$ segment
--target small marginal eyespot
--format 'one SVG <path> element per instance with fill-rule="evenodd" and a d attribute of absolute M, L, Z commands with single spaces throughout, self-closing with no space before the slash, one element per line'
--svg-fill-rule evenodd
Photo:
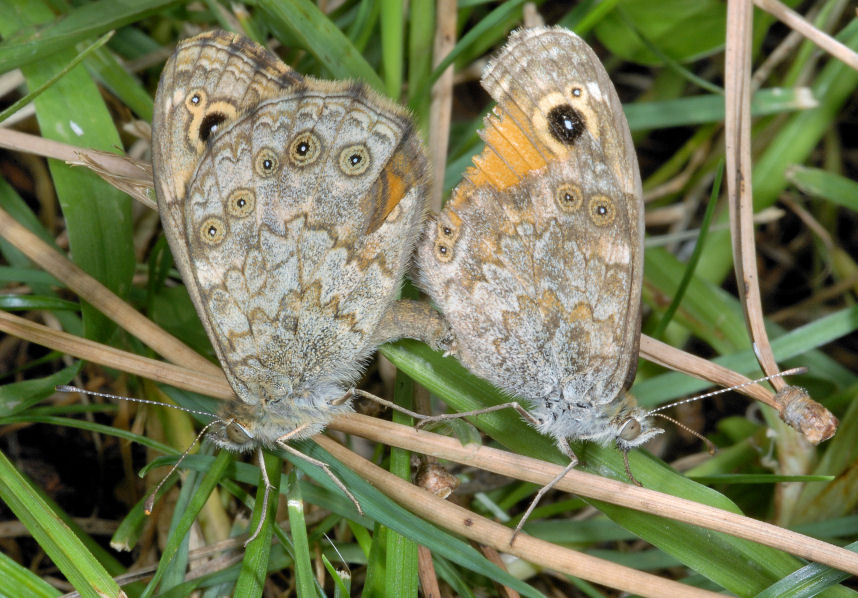
<path fill-rule="evenodd" d="M 287 153 L 288 157 L 292 164 L 298 167 L 303 167 L 312 164 L 318 157 L 321 151 L 321 143 L 318 137 L 310 131 L 306 131 L 297 135 L 290 145 Z"/>
<path fill-rule="evenodd" d="M 438 243 L 449 246 L 451 250 L 453 245 L 458 238 L 460 230 L 458 226 L 451 224 L 446 219 L 443 221 L 437 221 L 437 235 L 439 240 Z"/>
<path fill-rule="evenodd" d="M 571 91 L 571 95 L 577 98 L 582 96 L 583 92 L 581 88 L 579 87 L 574 87 Z"/>
<path fill-rule="evenodd" d="M 196 89 L 189 92 L 189 93 L 185 98 L 185 105 L 188 110 L 193 113 L 198 113 L 200 109 L 204 109 L 207 99 L 207 95 L 204 90 Z"/>
<path fill-rule="evenodd" d="M 279 161 L 274 151 L 268 148 L 262 148 L 256 155 L 254 159 L 254 171 L 261 177 L 271 177 L 278 171 L 279 165 Z"/>
<path fill-rule="evenodd" d="M 226 211 L 232 216 L 238 218 L 243 218 L 253 213 L 255 206 L 255 197 L 252 191 L 248 189 L 241 188 L 233 191 L 228 197 L 226 203 Z"/>
<path fill-rule="evenodd" d="M 583 202 L 583 197 L 579 187 L 572 183 L 564 183 L 559 185 L 555 193 L 555 199 L 560 209 L 565 212 L 573 212 L 579 209 Z"/>
<path fill-rule="evenodd" d="M 596 226 L 606 226 L 612 223 L 616 216 L 616 208 L 612 199 L 602 194 L 591 199 L 588 206 L 590 218 Z"/>
<path fill-rule="evenodd" d="M 345 148 L 340 152 L 339 161 L 340 170 L 345 174 L 349 176 L 357 176 L 364 173 L 370 167 L 370 156 L 366 147 L 361 144 L 356 144 Z"/>
<path fill-rule="evenodd" d="M 551 109 L 547 116 L 547 121 L 550 134 L 557 141 L 565 145 L 572 145 L 584 131 L 585 125 L 582 115 L 570 105 L 566 104 L 561 104 Z"/>
<path fill-rule="evenodd" d="M 219 125 L 226 121 L 227 117 L 223 113 L 217 112 L 213 112 L 208 114 L 203 118 L 198 131 L 198 135 L 201 141 L 206 141 L 217 132 Z"/>
<path fill-rule="evenodd" d="M 222 242 L 226 235 L 226 225 L 221 219 L 214 217 L 210 217 L 204 221 L 200 227 L 200 236 L 203 242 L 210 245 L 217 245 Z"/>
<path fill-rule="evenodd" d="M 453 250 L 452 246 L 445 241 L 439 239 L 435 244 L 435 255 L 437 259 L 443 263 L 447 263 L 451 261 L 453 257 Z"/>

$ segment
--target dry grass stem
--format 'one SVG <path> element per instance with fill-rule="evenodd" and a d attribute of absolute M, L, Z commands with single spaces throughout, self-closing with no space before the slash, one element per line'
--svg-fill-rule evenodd
<path fill-rule="evenodd" d="M 807 536 L 730 512 L 666 494 L 573 469 L 555 487 L 575 494 L 740 537 L 854 574 L 858 574 L 858 554 Z M 480 445 L 462 446 L 458 440 L 380 420 L 354 414 L 335 419 L 330 428 L 379 442 L 490 471 L 511 478 L 543 485 L 550 481 L 562 470 L 562 466 Z M 464 534 L 461 520 L 449 520 L 444 500 L 425 509 L 436 513 L 428 519 L 453 531 Z M 506 552 L 517 553 L 507 549 L 512 529 L 504 527 L 503 544 L 488 544 Z M 341 450 L 336 456 L 354 469 L 355 462 Z M 317 435 L 314 439 L 327 450 L 333 441 Z M 429 493 L 409 484 L 423 501 Z M 518 555 L 537 563 L 544 563 L 538 554 L 528 556 Z M 403 503 L 410 508 L 414 497 Z M 419 436 L 432 436 L 431 443 Z M 513 546 L 518 548 L 519 539 Z"/>
<path fill-rule="evenodd" d="M 454 69 L 452 65 L 445 70 L 432 87 L 432 97 L 429 116 L 429 159 L 431 167 L 431 181 L 428 205 L 430 212 L 437 213 L 441 209 L 452 107 L 452 96 Z M 436 26 L 433 53 L 433 66 L 437 66 L 454 47 L 456 38 L 457 13 L 455 0 L 439 0 L 436 7 Z"/>
<path fill-rule="evenodd" d="M 224 376 L 220 368 L 171 335 L 123 301 L 103 285 L 15 220 L 6 212 L 0 209 L 0 228 L 5 238 L 35 263 L 64 283 L 73 291 L 127 331 L 169 360 L 200 371 L 216 378 Z"/>
<path fill-rule="evenodd" d="M 367 460 L 352 453 L 331 439 L 324 436 L 318 436 L 313 439 L 323 448 L 348 465 L 354 471 L 383 490 L 385 494 L 421 517 L 474 541 L 551 569 L 559 571 L 606 586 L 643 596 L 658 597 L 673 595 L 714 598 L 721 595 L 668 580 L 602 559 L 551 544 L 523 534 L 519 535 L 513 545 L 509 545 L 512 534 L 510 529 L 447 501 L 435 497 L 428 492 L 401 479 Z"/>
<path fill-rule="evenodd" d="M 850 48 L 814 26 L 797 13 L 777 0 L 754 0 L 754 4 L 761 9 L 769 13 L 791 28 L 805 37 L 827 53 L 840 60 L 852 68 L 858 71 L 858 54 Z M 727 29 L 729 38 L 730 26 L 729 21 Z"/>

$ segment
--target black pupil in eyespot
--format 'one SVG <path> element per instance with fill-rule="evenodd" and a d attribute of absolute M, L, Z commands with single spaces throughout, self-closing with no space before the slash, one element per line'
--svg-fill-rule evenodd
<path fill-rule="evenodd" d="M 443 254 L 441 255 L 446 255 L 447 251 L 447 247 L 443 246 L 440 246 L 439 249 L 439 253 Z"/>
<path fill-rule="evenodd" d="M 567 104 L 562 104 L 551 109 L 547 116 L 547 121 L 550 134 L 556 140 L 565 145 L 572 145 L 583 132 L 585 127 L 583 118 L 579 112 Z"/>
<path fill-rule="evenodd" d="M 352 166 L 356 166 L 357 165 L 362 161 L 362 157 L 359 154 L 355 153 L 356 154 L 352 154 L 349 158 L 349 161 Z"/>
<path fill-rule="evenodd" d="M 273 167 L 273 163 L 271 159 L 264 159 L 262 163 L 263 168 L 267 170 L 269 170 Z"/>
<path fill-rule="evenodd" d="M 603 215 L 607 214 L 608 210 L 607 206 L 603 205 L 599 205 L 597 208 L 597 212 L 599 215 Z"/>
<path fill-rule="evenodd" d="M 236 201 L 236 205 L 240 208 L 246 207 L 245 206 L 247 202 L 244 198 L 238 198 Z"/>
<path fill-rule="evenodd" d="M 571 194 L 567 192 L 566 191 L 563 198 L 565 202 L 571 202 L 572 200 L 573 199 Z"/>
<path fill-rule="evenodd" d="M 194 94 L 191 99 L 191 102 L 194 104 L 198 104 L 200 101 L 200 97 L 198 94 Z"/>
<path fill-rule="evenodd" d="M 444 227 L 443 230 L 443 232 L 445 236 L 449 236 L 452 234 L 452 230 L 448 227 Z"/>
<path fill-rule="evenodd" d="M 212 237 L 216 236 L 217 232 L 217 227 L 213 225 L 208 228 L 208 233 L 210 237 Z"/>
<path fill-rule="evenodd" d="M 226 115 L 218 112 L 213 112 L 206 115 L 201 122 L 199 130 L 199 136 L 202 141 L 207 141 L 217 130 L 220 124 L 226 120 Z"/>
<path fill-rule="evenodd" d="M 305 156 L 309 152 L 310 146 L 306 141 L 301 141 L 296 148 L 296 152 L 301 156 Z"/>

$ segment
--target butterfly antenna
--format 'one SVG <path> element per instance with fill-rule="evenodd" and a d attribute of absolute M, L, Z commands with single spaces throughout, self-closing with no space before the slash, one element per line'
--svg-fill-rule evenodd
<path fill-rule="evenodd" d="M 138 398 L 128 397 L 107 393 L 92 391 L 69 385 L 59 385 L 54 389 L 59 392 L 74 392 L 103 398 L 119 400 L 162 407 L 167 407 L 188 413 L 212 417 L 217 417 L 210 412 L 192 409 L 172 404 Z M 228 424 L 220 419 L 215 419 L 204 426 L 192 442 L 185 450 L 167 474 L 160 481 L 144 503 L 144 511 L 147 516 L 151 515 L 156 497 L 158 493 L 166 481 L 190 453 L 192 449 L 209 429 L 216 424 Z"/>
<path fill-rule="evenodd" d="M 746 387 L 751 385 L 770 380 L 777 377 L 802 374 L 809 370 L 805 367 L 797 367 L 780 372 L 767 376 L 748 381 L 731 387 L 718 389 L 713 391 L 671 403 L 659 407 L 648 412 L 645 416 L 657 415 L 664 417 L 660 412 L 673 407 L 705 399 L 714 396 Z"/>
<path fill-rule="evenodd" d="M 185 449 L 178 459 L 173 465 L 169 471 L 160 481 L 149 495 L 144 504 L 144 512 L 147 516 L 151 515 L 157 495 L 160 490 L 170 476 L 174 473 L 185 458 L 189 455 L 191 450 L 200 440 L 210 427 L 216 424 L 224 423 L 220 420 L 215 420 L 205 425 L 195 438 L 193 442 Z"/>
<path fill-rule="evenodd" d="M 56 392 L 75 392 L 92 396 L 111 399 L 170 408 L 189 413 L 211 417 L 215 417 L 215 415 L 206 411 L 192 409 L 173 404 L 139 398 L 135 398 L 100 392 L 92 391 L 73 386 L 65 385 L 60 385 L 55 387 Z"/>
<path fill-rule="evenodd" d="M 672 423 L 681 429 L 696 437 L 707 445 L 707 448 L 710 455 L 714 455 L 717 451 L 716 446 L 707 438 L 698 432 L 683 424 L 677 420 L 662 413 L 653 413 L 650 414 L 662 418 Z"/>

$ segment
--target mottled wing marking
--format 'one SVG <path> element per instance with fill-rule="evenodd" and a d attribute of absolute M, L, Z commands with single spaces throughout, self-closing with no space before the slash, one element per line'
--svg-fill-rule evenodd
<path fill-rule="evenodd" d="M 622 393 L 634 377 L 639 333 L 639 301 L 642 276 L 642 205 L 637 162 L 626 123 L 613 87 L 592 50 L 578 37 L 562 29 L 542 29 L 516 31 L 500 55 L 487 65 L 481 82 L 499 104 L 485 120 L 485 147 L 435 222 L 429 224 L 419 250 L 422 282 L 452 324 L 461 361 L 474 372 L 517 397 L 529 400 L 546 433 L 559 437 L 585 438 L 589 428 L 598 435 L 616 432 L 589 420 L 607 420 L 630 403 Z"/>
<path fill-rule="evenodd" d="M 166 65 L 156 100 L 154 148 L 159 206 L 173 254 L 220 361 L 239 399 L 226 404 L 222 416 L 241 423 L 241 435 L 228 426 L 214 433 L 218 442 L 231 448 L 244 448 L 247 441 L 270 445 L 283 435 L 301 427 L 300 438 L 317 433 L 334 414 L 350 409 L 347 404 L 331 405 L 357 377 L 363 361 L 376 348 L 370 338 L 393 302 L 422 217 L 426 164 L 407 112 L 362 85 L 300 78 L 270 53 L 246 39 L 219 32 L 186 40 Z"/>

